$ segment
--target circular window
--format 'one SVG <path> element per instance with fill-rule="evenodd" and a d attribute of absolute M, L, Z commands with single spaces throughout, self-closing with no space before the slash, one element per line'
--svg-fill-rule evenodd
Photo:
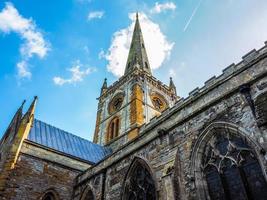
<path fill-rule="evenodd" d="M 123 102 L 124 96 L 123 94 L 119 94 L 117 95 L 113 98 L 109 104 L 109 112 L 110 114 L 114 112 L 119 110 L 121 107 Z"/>
<path fill-rule="evenodd" d="M 123 99 L 121 98 L 116 98 L 113 103 L 112 105 L 114 110 L 116 110 L 120 109 L 121 105 L 122 105 Z"/>
<path fill-rule="evenodd" d="M 152 99 L 154 107 L 158 110 L 161 110 L 163 108 L 164 104 L 160 98 L 156 97 L 152 98 Z"/>
<path fill-rule="evenodd" d="M 160 95 L 156 93 L 154 93 L 150 95 L 152 103 L 155 109 L 161 112 L 167 108 L 168 106 L 166 105 L 168 105 L 166 101 L 163 96 Z"/>

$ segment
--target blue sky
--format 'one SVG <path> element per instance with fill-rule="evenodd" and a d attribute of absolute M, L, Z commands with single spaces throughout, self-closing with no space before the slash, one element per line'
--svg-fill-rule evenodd
<path fill-rule="evenodd" d="M 62 0 L 54 1 L 50 0 L 4 1 L 0 0 L 0 130 L 0 136 L 3 134 L 16 110 L 25 98 L 27 101 L 26 108 L 36 94 L 39 98 L 36 113 L 37 118 L 65 130 L 91 140 L 93 135 L 97 104 L 97 99 L 104 78 L 107 77 L 109 85 L 116 80 L 123 72 L 134 18 L 133 13 L 139 10 L 145 42 L 154 76 L 168 84 L 169 76 L 173 76 L 179 95 L 185 97 L 194 87 L 201 87 L 205 81 L 214 75 L 219 75 L 222 69 L 234 62 L 239 62 L 242 56 L 252 49 L 261 47 L 267 39 L 267 0 L 194 0 L 160 1 L 120 0 L 109 1 L 99 0 Z"/>

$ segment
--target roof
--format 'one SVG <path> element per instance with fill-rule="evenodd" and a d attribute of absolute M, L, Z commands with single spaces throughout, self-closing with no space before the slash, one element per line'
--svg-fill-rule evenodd
<path fill-rule="evenodd" d="M 94 143 L 87 140 L 65 131 L 48 124 L 34 118 L 34 122 L 27 139 L 31 141 L 50 148 L 75 157 L 94 163 L 96 163 L 111 153 L 111 149 L 102 146 Z"/>

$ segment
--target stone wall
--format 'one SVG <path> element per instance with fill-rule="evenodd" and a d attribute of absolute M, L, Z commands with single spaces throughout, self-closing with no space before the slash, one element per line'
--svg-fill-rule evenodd
<path fill-rule="evenodd" d="M 25 139 L 20 152 L 26 154 L 30 156 L 35 157 L 55 163 L 59 164 L 68 168 L 70 168 L 77 171 L 84 171 L 89 168 L 92 164 L 91 162 L 74 157 L 70 155 L 67 155 L 63 153 L 50 148 L 33 142 Z"/>
<path fill-rule="evenodd" d="M 198 154 L 200 153 L 198 147 L 204 137 L 203 134 L 212 129 L 223 130 L 226 134 L 230 133 L 234 133 L 240 136 L 248 143 L 255 153 L 262 168 L 263 174 L 266 179 L 267 165 L 267 158 L 266 154 L 267 146 L 267 135 L 266 126 L 258 126 L 257 115 L 257 97 L 267 96 L 267 60 L 266 47 L 258 51 L 253 51 L 243 57 L 243 61 L 237 65 L 232 65 L 223 71 L 222 75 L 218 77 L 214 77 L 206 82 L 204 88 L 198 88 L 191 92 L 188 98 L 180 100 L 171 108 L 163 112 L 159 117 L 155 118 L 148 124 L 141 127 L 140 132 L 140 136 L 122 147 L 104 160 L 78 176 L 76 184 L 74 188 L 74 199 L 78 199 L 90 189 L 94 194 L 97 199 L 122 199 L 124 183 L 127 172 L 131 164 L 135 157 L 141 158 L 150 166 L 156 185 L 158 199 L 162 200 L 181 199 L 205 199 L 207 194 L 201 194 L 200 189 L 206 187 L 198 180 L 197 173 L 198 169 L 195 168 L 199 162 Z M 95 180 L 99 180 L 98 184 L 94 184 Z M 259 104 L 262 105 L 262 99 Z M 244 90 L 245 85 L 247 89 Z"/>
<path fill-rule="evenodd" d="M 58 196 L 60 200 L 68 200 L 72 199 L 72 191 L 74 178 L 78 175 L 79 171 L 75 171 L 69 168 L 66 168 L 57 164 L 37 158 L 24 154 L 20 154 L 18 160 L 14 169 L 10 173 L 9 180 L 4 191 L 2 193 L 1 199 L 6 200 L 36 200 L 41 199 L 45 192 L 46 191 L 51 190 L 55 192 Z"/>

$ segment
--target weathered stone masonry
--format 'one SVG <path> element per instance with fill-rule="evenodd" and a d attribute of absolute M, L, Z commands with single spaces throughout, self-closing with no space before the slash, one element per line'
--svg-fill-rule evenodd
<path fill-rule="evenodd" d="M 216 130 L 221 130 L 238 135 L 246 140 L 255 151 L 258 160 L 264 172 L 265 179 L 267 167 L 265 153 L 267 146 L 267 134 L 266 125 L 258 127 L 259 116 L 263 116 L 262 120 L 266 119 L 264 114 L 257 113 L 257 108 L 255 117 L 251 106 L 247 98 L 240 90 L 241 86 L 248 85 L 250 89 L 251 100 L 256 103 L 255 107 L 265 105 L 262 100 L 258 101 L 262 104 L 257 105 L 257 97 L 267 96 L 267 51 L 265 47 L 257 51 L 254 50 L 244 57 L 242 62 L 237 65 L 232 65 L 225 69 L 222 75 L 216 78 L 213 78 L 206 82 L 204 87 L 191 92 L 188 98 L 179 100 L 175 106 L 167 110 L 148 124 L 141 127 L 140 136 L 124 146 L 102 161 L 77 177 L 74 189 L 74 199 L 79 199 L 85 190 L 90 188 L 94 194 L 96 199 L 121 199 L 125 176 L 130 165 L 135 157 L 140 157 L 146 161 L 150 166 L 156 181 L 158 199 L 202 199 L 207 198 L 207 194 L 203 194 L 199 189 L 204 187 L 197 177 L 195 166 L 197 166 L 198 160 L 196 149 L 204 133 Z M 103 176 L 107 176 L 103 184 Z"/>
<path fill-rule="evenodd" d="M 238 200 L 249 199 L 266 200 L 267 194 L 267 41 L 264 47 L 258 50 L 253 50 L 243 57 L 241 62 L 227 67 L 220 76 L 210 78 L 202 88 L 197 88 L 190 92 L 187 98 L 181 98 L 176 95 L 176 88 L 171 78 L 169 87 L 153 77 L 146 53 L 141 30 L 137 15 L 132 42 L 126 66 L 125 74 L 116 82 L 108 87 L 106 78 L 103 84 L 99 100 L 94 140 L 98 145 L 34 118 L 36 96 L 27 112 L 23 115 L 23 105 L 19 108 L 0 142 L 0 199 L 7 200 L 29 200 L 33 199 L 48 200 L 127 200 L 132 199 L 179 200 L 233 199 Z"/>
<path fill-rule="evenodd" d="M 75 170 L 68 168 L 63 167 L 57 164 L 24 154 L 21 154 L 15 168 L 12 172 L 7 186 L 8 189 L 2 194 L 6 196 L 1 199 L 13 199 L 34 200 L 41 199 L 45 192 L 51 189 L 57 193 L 61 200 L 66 200 L 71 199 L 73 181 L 75 177 L 80 172 Z"/>

